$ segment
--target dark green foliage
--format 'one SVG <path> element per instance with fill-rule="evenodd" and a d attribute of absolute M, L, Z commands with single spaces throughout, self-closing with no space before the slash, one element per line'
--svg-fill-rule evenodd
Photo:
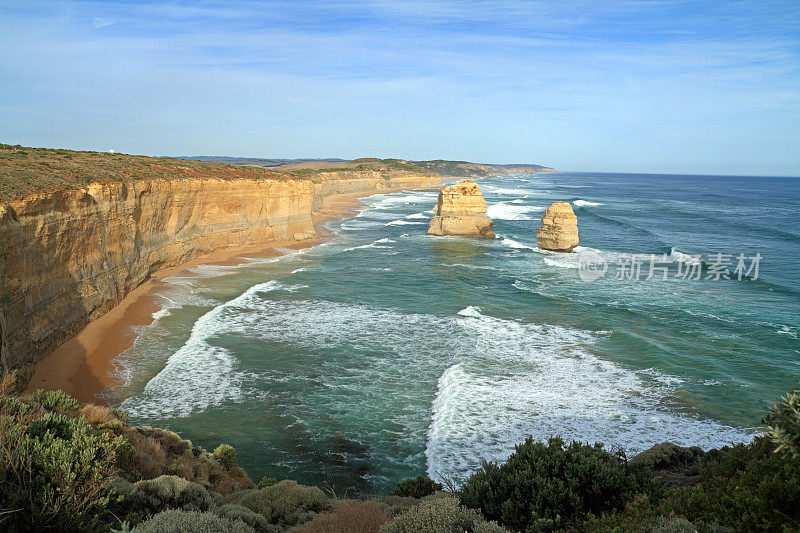
<path fill-rule="evenodd" d="M 159 513 L 132 530 L 133 533 L 254 533 L 254 529 L 240 521 L 223 518 L 209 512 L 205 513 L 173 510 L 168 510 Z"/>
<path fill-rule="evenodd" d="M 800 529 L 800 460 L 773 453 L 774 445 L 769 437 L 757 437 L 753 442 L 724 448 L 707 453 L 708 460 L 695 485 L 672 490 L 659 501 L 640 497 L 625 509 L 590 521 L 583 528 L 588 531 L 647 531 L 655 519 L 661 516 L 683 517 L 706 530 L 717 528 L 727 528 L 731 531 L 795 531 Z"/>
<path fill-rule="evenodd" d="M 410 509 L 382 527 L 379 533 L 506 533 L 507 530 L 493 522 L 487 522 L 477 511 L 460 506 L 455 498 L 439 498 L 424 502 Z"/>
<path fill-rule="evenodd" d="M 62 411 L 72 411 L 80 408 L 80 403 L 75 399 L 60 390 L 52 391 L 36 390 L 32 396 L 32 401 L 45 409 L 53 411 L 55 410 Z"/>
<path fill-rule="evenodd" d="M 443 485 L 434 481 L 425 475 L 420 475 L 415 478 L 410 478 L 400 482 L 395 487 L 392 494 L 398 496 L 421 498 L 432 494 L 443 489 Z"/>
<path fill-rule="evenodd" d="M 238 463 L 236 451 L 233 447 L 227 444 L 220 444 L 213 452 L 214 456 L 226 470 L 231 471 L 238 467 Z"/>
<path fill-rule="evenodd" d="M 566 446 L 563 440 L 551 437 L 546 445 L 528 438 L 525 443 L 516 446 L 515 451 L 503 465 L 485 462 L 481 470 L 472 475 L 462 488 L 460 496 L 461 505 L 480 510 L 487 519 L 494 520 L 514 531 L 530 531 L 551 530 L 571 525 L 591 512 L 595 514 L 622 507 L 638 491 L 650 489 L 644 479 L 619 458 L 603 450 L 602 445 L 590 445 L 573 442 Z"/>
<path fill-rule="evenodd" d="M 800 461 L 774 454 L 774 445 L 768 437 L 758 437 L 752 443 L 723 448 L 715 459 L 710 461 L 701 473 L 699 485 L 679 491 L 665 500 L 664 507 L 693 521 L 730 527 L 739 530 L 756 530 L 779 531 L 788 526 L 795 528 L 800 524 Z"/>
<path fill-rule="evenodd" d="M 785 453 L 796 459 L 800 457 L 800 389 L 794 388 L 787 395 L 780 399 L 772 409 L 764 421 L 769 425 L 770 435 L 777 447 L 776 452 Z"/>

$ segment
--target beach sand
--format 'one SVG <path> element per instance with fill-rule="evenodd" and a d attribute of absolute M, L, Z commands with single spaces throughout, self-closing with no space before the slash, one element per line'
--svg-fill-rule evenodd
<path fill-rule="evenodd" d="M 132 345 L 135 339 L 134 326 L 150 325 L 154 321 L 152 314 L 160 309 L 153 292 L 164 286 L 159 280 L 202 264 L 233 265 L 243 263 L 245 257 L 273 257 L 281 254 L 277 249 L 303 249 L 314 245 L 330 234 L 323 226 L 325 222 L 355 214 L 360 204 L 359 198 L 401 190 L 401 189 L 335 195 L 325 198 L 323 209 L 313 215 L 316 234 L 315 238 L 299 241 L 275 241 L 262 246 L 237 247 L 229 248 L 197 258 L 187 263 L 157 271 L 154 276 L 129 293 L 120 303 L 103 316 L 91 322 L 74 337 L 57 348 L 37 365 L 24 393 L 29 394 L 37 389 L 54 390 L 60 389 L 82 402 L 90 402 L 100 404 L 116 404 L 118 400 L 112 392 L 117 384 L 113 372 L 113 360 Z"/>

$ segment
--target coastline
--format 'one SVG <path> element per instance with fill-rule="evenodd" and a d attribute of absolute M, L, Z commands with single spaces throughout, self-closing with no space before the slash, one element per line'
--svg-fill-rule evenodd
<path fill-rule="evenodd" d="M 297 250 L 314 246 L 331 234 L 322 226 L 326 222 L 352 216 L 361 204 L 360 199 L 377 194 L 383 194 L 408 190 L 403 188 L 374 191 L 336 194 L 325 198 L 323 208 L 312 215 L 315 232 L 313 239 L 273 241 L 261 246 L 232 247 L 199 257 L 183 264 L 158 270 L 151 279 L 143 283 L 124 297 L 121 302 L 104 315 L 86 325 L 76 336 L 61 345 L 36 364 L 34 372 L 22 395 L 32 394 L 36 389 L 55 390 L 59 389 L 81 401 L 104 405 L 118 400 L 110 392 L 117 384 L 113 374 L 113 360 L 132 345 L 136 337 L 133 331 L 133 326 L 146 326 L 154 322 L 153 313 L 159 310 L 154 292 L 163 286 L 161 279 L 190 269 L 200 264 L 225 265 L 243 264 L 245 257 L 259 258 L 280 256 L 279 248 Z"/>

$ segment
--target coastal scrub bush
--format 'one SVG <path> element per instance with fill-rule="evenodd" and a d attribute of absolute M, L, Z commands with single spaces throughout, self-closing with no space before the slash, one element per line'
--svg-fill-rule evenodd
<path fill-rule="evenodd" d="M 515 451 L 503 465 L 485 461 L 481 469 L 472 475 L 461 489 L 460 503 L 467 507 L 480 510 L 487 519 L 494 520 L 513 531 L 530 531 L 551 530 L 569 526 L 590 513 L 596 514 L 623 507 L 637 492 L 648 489 L 648 484 L 644 477 L 619 458 L 605 451 L 600 444 L 591 445 L 574 442 L 567 445 L 559 438 L 550 438 L 547 444 L 535 441 L 529 437 L 524 443 L 516 446 Z"/>
<path fill-rule="evenodd" d="M 794 458 L 800 458 L 800 389 L 794 387 L 789 393 L 778 401 L 764 420 L 769 426 L 769 434 L 776 446 L 776 452 L 785 453 Z"/>
<path fill-rule="evenodd" d="M 133 529 L 130 533 L 256 533 L 253 528 L 238 520 L 232 520 L 221 517 L 209 512 L 202 513 L 198 512 L 174 510 L 167 510 L 157 514 Z"/>
<path fill-rule="evenodd" d="M 722 448 L 700 473 L 700 481 L 697 485 L 680 490 L 668 496 L 662 506 L 663 511 L 672 511 L 694 522 L 730 527 L 736 530 L 760 530 L 779 531 L 787 527 L 794 530 L 800 522 L 800 460 L 774 453 L 774 444 L 769 437 L 757 437 L 751 443 Z"/>
<path fill-rule="evenodd" d="M 380 529 L 380 533 L 507 533 L 506 529 L 493 522 L 487 522 L 477 511 L 460 506 L 455 498 L 440 498 L 421 503 L 395 518 Z"/>
<path fill-rule="evenodd" d="M 224 504 L 214 509 L 213 512 L 221 517 L 233 520 L 239 520 L 258 531 L 271 531 L 277 528 L 271 525 L 265 517 L 243 506 L 232 504 Z"/>
<path fill-rule="evenodd" d="M 60 409 L 74 409 L 78 402 L 63 394 L 40 394 L 35 394 L 38 405 L 25 405 L 18 400 L 5 397 L 0 402 L 0 501 L 5 512 L 0 515 L 0 525 L 3 530 L 16 531 L 52 529 L 69 531 L 88 527 L 94 516 L 104 513 L 111 498 L 105 488 L 114 471 L 115 453 L 123 441 L 108 431 L 97 431 L 86 420 L 44 410 L 41 406 Z"/>
<path fill-rule="evenodd" d="M 166 509 L 180 509 L 194 511 L 205 511 L 212 507 L 214 502 L 210 494 L 203 486 L 174 475 L 163 475 L 154 479 L 138 481 L 135 485 L 135 490 L 125 498 L 125 505 L 131 510 L 150 514 Z"/>
<path fill-rule="evenodd" d="M 235 449 L 231 446 L 227 444 L 220 444 L 213 452 L 214 457 L 220 462 L 225 469 L 230 471 L 234 469 L 238 466 L 237 454 Z"/>
<path fill-rule="evenodd" d="M 630 459 L 629 464 L 633 467 L 643 469 L 656 480 L 669 487 L 676 487 L 689 485 L 695 483 L 705 461 L 705 452 L 697 446 L 689 447 L 681 447 L 669 442 L 664 442 L 653 446 Z"/>
<path fill-rule="evenodd" d="M 407 497 L 420 498 L 430 495 L 438 491 L 443 490 L 443 485 L 434 481 L 425 475 L 420 475 L 415 478 L 410 478 L 400 482 L 395 487 L 392 493 L 394 495 Z"/>
<path fill-rule="evenodd" d="M 307 487 L 290 480 L 283 480 L 273 485 L 259 489 L 243 491 L 231 495 L 229 502 L 243 506 L 265 517 L 270 523 L 287 527 L 294 526 L 311 520 L 315 513 L 326 511 L 330 509 L 331 505 L 321 490 L 315 487 Z"/>
<path fill-rule="evenodd" d="M 344 533 L 377 533 L 383 524 L 387 523 L 391 518 L 384 506 L 374 501 L 365 501 L 345 500 L 338 503 L 332 512 L 319 515 L 315 519 L 302 529 L 302 533 L 327 533 L 331 532 Z"/>
<path fill-rule="evenodd" d="M 72 411 L 77 409 L 81 406 L 79 402 L 61 390 L 47 391 L 39 389 L 34 392 L 31 398 L 33 402 L 50 411 Z"/>

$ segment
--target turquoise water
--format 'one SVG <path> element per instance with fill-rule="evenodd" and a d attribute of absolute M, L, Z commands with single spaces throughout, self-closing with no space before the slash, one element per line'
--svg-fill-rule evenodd
<path fill-rule="evenodd" d="M 154 325 L 138 329 L 137 343 L 117 360 L 125 407 L 137 422 L 168 427 L 208 448 L 225 441 L 237 447 L 241 464 L 255 478 L 266 475 L 364 493 L 384 493 L 398 480 L 421 473 L 461 481 L 485 459 L 502 459 L 528 435 L 604 442 L 634 453 L 664 440 L 707 447 L 747 440 L 756 432 L 770 403 L 800 381 L 800 282 L 799 181 L 795 179 L 560 173 L 538 176 L 522 175 L 480 180 L 498 238 L 486 240 L 425 235 L 437 191 L 415 191 L 369 197 L 359 216 L 328 224 L 336 235 L 321 245 L 273 259 L 252 260 L 241 266 L 199 266 L 185 275 L 168 277 Z M 588 283 L 579 277 L 578 254 L 558 254 L 536 250 L 535 231 L 543 209 L 554 200 L 571 201 L 580 223 L 581 252 L 594 251 L 610 264 L 606 276 Z M 655 254 L 666 261 L 702 253 L 701 280 L 676 278 L 677 264 L 668 264 L 668 279 L 646 279 L 647 261 L 640 280 L 615 279 L 628 254 Z M 758 274 L 727 280 L 704 279 L 717 252 L 732 255 L 731 273 L 738 254 L 761 255 Z"/>

